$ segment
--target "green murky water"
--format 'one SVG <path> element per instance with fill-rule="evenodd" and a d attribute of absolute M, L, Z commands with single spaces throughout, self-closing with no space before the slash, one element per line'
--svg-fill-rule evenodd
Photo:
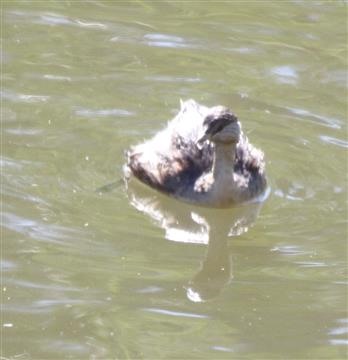
<path fill-rule="evenodd" d="M 347 239 L 347 1 L 247 1 L 213 2 L 136 1 L 130 2 L 86 1 L 3 1 L 1 5 L 2 45 L 2 246 L 2 292 L 1 355 L 7 359 L 135 359 L 234 359 L 307 358 L 344 359 L 347 355 L 346 243 Z M 207 105 L 225 104 L 238 114 L 251 141 L 265 151 L 271 192 L 265 204 L 226 210 L 203 210 L 168 199 L 133 182 L 127 190 L 121 182 L 108 192 L 98 193 L 95 189 L 121 178 L 125 148 L 153 135 L 178 109 L 180 99 L 193 98 Z"/>

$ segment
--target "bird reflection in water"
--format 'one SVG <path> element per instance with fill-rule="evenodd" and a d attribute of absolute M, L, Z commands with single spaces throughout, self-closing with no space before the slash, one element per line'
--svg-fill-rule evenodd
<path fill-rule="evenodd" d="M 206 301 L 217 297 L 220 293 L 233 279 L 231 254 L 228 244 L 228 238 L 244 234 L 256 220 L 264 200 L 268 194 L 264 194 L 262 198 L 257 199 L 253 202 L 227 209 L 212 209 L 194 206 L 176 201 L 154 192 L 137 181 L 132 182 L 127 184 L 126 189 L 131 205 L 151 218 L 155 224 L 163 229 L 167 240 L 185 243 L 191 243 L 208 245 L 205 257 L 202 262 L 201 267 L 185 287 L 188 299 L 194 302 Z"/>

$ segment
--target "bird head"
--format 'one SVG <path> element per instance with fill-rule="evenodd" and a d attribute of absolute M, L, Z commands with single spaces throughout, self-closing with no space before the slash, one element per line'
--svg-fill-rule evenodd
<path fill-rule="evenodd" d="M 204 133 L 199 139 L 197 143 L 200 147 L 206 140 L 216 143 L 230 144 L 231 143 L 238 143 L 241 132 L 240 124 L 237 117 L 227 108 L 222 106 L 217 106 L 210 109 L 203 122 L 203 128 Z"/>

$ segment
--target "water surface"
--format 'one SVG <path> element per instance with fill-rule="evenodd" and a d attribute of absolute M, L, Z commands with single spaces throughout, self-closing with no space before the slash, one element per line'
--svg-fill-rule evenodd
<path fill-rule="evenodd" d="M 110 358 L 164 359 L 168 358 L 231 359 L 309 358 L 342 359 L 347 356 L 347 298 L 346 294 L 347 188 L 347 3 L 343 1 L 231 2 L 156 2 L 152 1 L 116 2 L 7 1 L 2 3 L 2 147 L 1 156 L 2 178 L 2 357 L 15 359 Z M 179 203 L 150 191 L 135 183 L 127 190 L 122 182 L 104 193 L 95 190 L 122 177 L 125 149 L 160 130 L 179 108 L 179 100 L 190 98 L 208 105 L 224 104 L 237 113 L 250 140 L 265 151 L 271 192 L 264 204 L 225 210 L 206 210 Z"/>

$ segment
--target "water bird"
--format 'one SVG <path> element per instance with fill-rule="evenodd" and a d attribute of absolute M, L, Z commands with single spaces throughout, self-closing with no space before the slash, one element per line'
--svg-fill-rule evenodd
<path fill-rule="evenodd" d="M 242 130 L 241 124 L 236 115 L 226 107 L 222 106 L 207 107 L 199 104 L 192 99 L 181 103 L 181 108 L 178 114 L 168 123 L 167 127 L 156 134 L 149 140 L 130 148 L 127 152 L 127 161 L 124 168 L 127 181 L 133 175 L 143 183 L 161 192 L 180 200 L 202 206 L 219 208 L 231 206 L 249 201 L 258 197 L 264 193 L 267 187 L 264 157 L 263 152 L 252 145 Z"/>

